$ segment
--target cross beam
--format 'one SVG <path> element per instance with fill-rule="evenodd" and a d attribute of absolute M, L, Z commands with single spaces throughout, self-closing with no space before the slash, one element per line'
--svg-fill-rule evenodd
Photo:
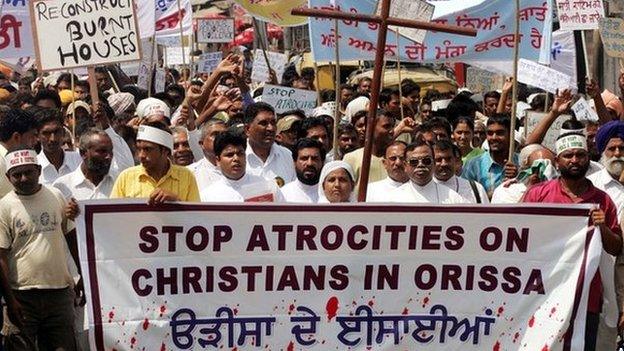
<path fill-rule="evenodd" d="M 367 189 L 369 178 L 371 158 L 373 147 L 373 134 L 381 84 L 381 78 L 382 71 L 381 66 L 384 58 L 386 42 L 387 30 L 389 25 L 421 29 L 468 36 L 476 36 L 478 32 L 474 29 L 420 21 L 411 20 L 389 17 L 390 7 L 390 0 L 380 0 L 381 12 L 381 16 L 365 14 L 359 14 L 349 13 L 333 10 L 327 10 L 304 8 L 296 8 L 291 11 L 292 15 L 323 18 L 330 18 L 344 20 L 357 20 L 363 22 L 373 22 L 379 24 L 379 28 L 376 47 L 375 64 L 376 69 L 374 71 L 371 89 L 371 99 L 366 124 L 366 134 L 363 159 L 360 175 L 358 194 L 358 201 L 363 203 L 366 199 Z"/>

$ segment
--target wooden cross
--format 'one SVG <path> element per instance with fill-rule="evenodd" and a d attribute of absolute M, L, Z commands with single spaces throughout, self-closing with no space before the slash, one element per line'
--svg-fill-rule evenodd
<path fill-rule="evenodd" d="M 365 14 L 350 13 L 333 10 L 328 10 L 304 8 L 296 8 L 291 11 L 292 15 L 322 18 L 330 18 L 342 20 L 356 20 L 362 22 L 371 22 L 379 24 L 379 30 L 377 40 L 375 60 L 375 67 L 371 89 L 370 110 L 369 108 L 366 124 L 366 134 L 363 159 L 362 163 L 358 193 L 358 202 L 364 202 L 366 197 L 370 168 L 373 140 L 374 119 L 375 120 L 381 84 L 382 65 L 385 51 L 387 30 L 389 25 L 435 31 L 470 36 L 476 36 L 478 32 L 474 29 L 413 20 L 389 17 L 390 7 L 391 0 L 380 0 L 381 12 L 381 16 Z"/>

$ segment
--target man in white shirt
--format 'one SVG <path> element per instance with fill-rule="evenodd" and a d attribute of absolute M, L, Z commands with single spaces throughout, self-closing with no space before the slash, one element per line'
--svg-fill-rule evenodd
<path fill-rule="evenodd" d="M 369 184 L 367 191 L 367 195 L 366 202 L 383 202 L 388 200 L 388 194 L 409 181 L 409 177 L 405 169 L 405 151 L 407 147 L 407 144 L 401 141 L 393 141 L 387 148 L 384 156 L 382 160 L 382 164 L 386 170 L 388 175 L 385 179 Z"/>
<path fill-rule="evenodd" d="M 214 151 L 214 140 L 218 134 L 226 132 L 227 128 L 224 121 L 217 119 L 211 119 L 202 126 L 201 133 L 201 138 L 199 142 L 203 151 L 204 157 L 198 161 L 188 166 L 195 176 L 200 193 L 203 190 L 213 183 L 221 178 L 220 172 L 216 164 L 216 157 Z"/>
<path fill-rule="evenodd" d="M 405 155 L 406 163 L 406 170 L 410 180 L 406 183 L 389 194 L 388 199 L 393 202 L 410 203 L 456 204 L 466 203 L 463 197 L 453 190 L 443 185 L 437 183 L 433 181 L 433 171 L 434 165 L 433 148 L 421 139 L 407 146 Z"/>
<path fill-rule="evenodd" d="M 304 138 L 297 141 L 294 147 L 293 156 L 297 179 L 285 185 L 281 190 L 286 202 L 299 203 L 318 203 L 318 190 L 320 174 L 325 161 L 325 154 L 323 146 L 319 141 L 308 138 Z"/>
<path fill-rule="evenodd" d="M 487 194 L 483 186 L 478 182 L 458 177 L 456 175 L 461 166 L 461 152 L 459 148 L 448 140 L 443 139 L 438 141 L 434 145 L 434 159 L 435 163 L 434 172 L 434 181 L 438 184 L 446 186 L 458 193 L 469 203 L 475 204 L 490 203 Z"/>
<path fill-rule="evenodd" d="M 281 187 L 287 183 L 295 180 L 296 176 L 292 160 L 292 155 L 291 151 L 279 145 L 275 142 L 276 132 L 276 121 L 274 109 L 268 104 L 261 102 L 249 105 L 245 110 L 245 133 L 247 137 L 246 157 L 247 165 L 247 171 L 251 174 L 256 175 L 275 182 Z"/>
<path fill-rule="evenodd" d="M 14 188 L 5 175 L 6 171 L 6 164 L 4 158 L 8 149 L 13 148 L 19 145 L 24 145 L 33 149 L 37 142 L 37 121 L 33 115 L 21 109 L 11 109 L 3 115 L 0 114 L 0 199 Z"/>
<path fill-rule="evenodd" d="M 231 132 L 227 132 L 217 135 L 214 144 L 214 149 L 218 166 L 222 175 L 221 179 L 215 182 L 206 188 L 200 193 L 201 202 L 284 202 L 281 192 L 273 180 L 268 180 L 260 176 L 251 174 L 246 171 L 246 161 L 245 152 L 246 142 L 244 137 Z"/>
<path fill-rule="evenodd" d="M 178 126 L 171 128 L 174 142 L 172 153 L 172 160 L 174 164 L 181 166 L 188 166 L 194 163 L 194 156 L 189 143 L 190 139 L 189 132 L 185 127 Z"/>
<path fill-rule="evenodd" d="M 82 135 L 80 139 L 79 152 L 83 161 L 79 167 L 74 171 L 58 178 L 53 184 L 55 188 L 59 189 L 66 199 L 84 200 L 99 199 L 105 199 L 109 198 L 113 186 L 118 174 L 110 171 L 113 154 L 113 147 L 111 139 L 104 131 L 95 128 L 89 130 Z"/>

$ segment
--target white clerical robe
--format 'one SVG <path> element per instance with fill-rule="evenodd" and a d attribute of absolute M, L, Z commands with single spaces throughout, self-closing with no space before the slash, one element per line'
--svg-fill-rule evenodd
<path fill-rule="evenodd" d="M 394 180 L 387 176 L 385 179 L 375 182 L 368 184 L 366 202 L 392 202 L 390 198 L 390 194 L 395 190 L 405 184 Z"/>
<path fill-rule="evenodd" d="M 205 157 L 186 167 L 194 174 L 200 193 L 209 186 L 223 177 L 218 167 L 214 165 Z"/>
<path fill-rule="evenodd" d="M 307 185 L 296 179 L 296 180 L 287 184 L 280 189 L 284 198 L 286 202 L 295 203 L 318 203 L 319 198 L 318 189 L 319 184 L 311 185 Z"/>
<path fill-rule="evenodd" d="M 446 181 L 441 181 L 434 177 L 434 181 L 439 184 L 443 185 L 453 190 L 463 197 L 468 203 L 477 204 L 477 198 L 473 190 L 469 180 L 454 175 Z M 480 198 L 480 203 L 487 204 L 489 203 L 488 195 L 483 186 L 479 182 L 474 182 L 476 188 Z"/>
<path fill-rule="evenodd" d="M 423 186 L 418 185 L 412 181 L 409 181 L 393 191 L 389 196 L 390 202 L 409 203 L 421 203 L 444 204 L 464 204 L 468 202 L 463 197 L 453 190 L 443 185 L 435 183 L 433 180 Z"/>
<path fill-rule="evenodd" d="M 274 181 L 268 180 L 262 177 L 247 173 L 238 180 L 229 179 L 223 176 L 218 180 L 200 192 L 200 197 L 202 202 L 284 202 L 283 195 L 277 186 Z"/>

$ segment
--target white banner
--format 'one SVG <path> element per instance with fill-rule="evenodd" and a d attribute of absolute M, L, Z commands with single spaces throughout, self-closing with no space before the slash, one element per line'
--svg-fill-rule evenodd
<path fill-rule="evenodd" d="M 165 51 L 166 55 L 166 61 L 167 66 L 177 65 L 190 64 L 190 59 L 191 47 L 182 47 L 176 46 L 178 47 L 167 47 Z"/>
<path fill-rule="evenodd" d="M 31 2 L 34 27 L 33 31 L 39 67 L 43 71 L 73 68 L 139 60 L 141 59 L 140 42 L 137 26 L 135 9 L 131 0 L 104 0 L 86 3 L 81 0 L 40 0 Z"/>
<path fill-rule="evenodd" d="M 317 104 L 317 92 L 308 90 L 297 89 L 293 88 L 266 84 L 263 90 L 262 101 L 269 104 L 274 107 L 276 113 L 282 113 L 287 111 L 299 109 L 304 111 L 307 115 L 311 115 Z"/>
<path fill-rule="evenodd" d="M 29 4 L 25 1 L 10 1 L 0 0 L 0 7 L 2 7 L 0 14 L 0 59 L 17 59 L 23 57 L 34 56 L 34 51 L 29 8 Z"/>
<path fill-rule="evenodd" d="M 332 206 L 177 204 L 155 207 L 139 202 L 82 202 L 78 224 L 79 248 L 91 320 L 93 350 L 267 349 L 272 350 L 518 350 L 582 350 L 588 286 L 595 273 L 601 248 L 599 234 L 588 231 L 589 205 L 495 207 L 389 206 L 352 205 Z"/>
<path fill-rule="evenodd" d="M 267 82 L 270 80 L 269 75 L 269 70 L 262 50 L 256 49 L 255 51 L 251 77 L 252 81 L 261 82 Z M 278 82 L 281 81 L 284 70 L 287 63 L 287 56 L 282 53 L 266 51 L 271 70 L 275 71 Z"/>
<path fill-rule="evenodd" d="M 525 84 L 545 90 L 554 94 L 560 89 L 564 89 L 569 87 L 571 79 L 571 77 L 567 75 L 550 68 L 528 60 L 520 59 L 518 63 L 518 81 Z"/>
<path fill-rule="evenodd" d="M 190 35 L 192 31 L 192 9 L 190 0 L 180 0 L 180 6 L 178 9 L 178 0 L 159 0 L 155 2 L 155 20 L 156 18 L 155 28 L 156 36 L 159 37 L 180 36 L 180 13 L 182 16 L 183 35 Z"/>
<path fill-rule="evenodd" d="M 235 29 L 234 28 L 234 18 L 219 18 L 215 19 L 197 19 L 197 43 L 228 43 L 234 40 Z"/>
<path fill-rule="evenodd" d="M 140 0 L 135 2 L 137 8 L 137 12 L 139 28 L 141 38 L 150 38 L 154 35 L 155 31 L 155 20 L 156 22 L 155 4 L 158 2 L 154 0 Z"/>
<path fill-rule="evenodd" d="M 605 12 L 603 2 L 602 0 L 556 0 L 557 9 L 557 13 L 561 30 L 594 30 L 599 28 L 599 20 L 605 16 Z"/>

